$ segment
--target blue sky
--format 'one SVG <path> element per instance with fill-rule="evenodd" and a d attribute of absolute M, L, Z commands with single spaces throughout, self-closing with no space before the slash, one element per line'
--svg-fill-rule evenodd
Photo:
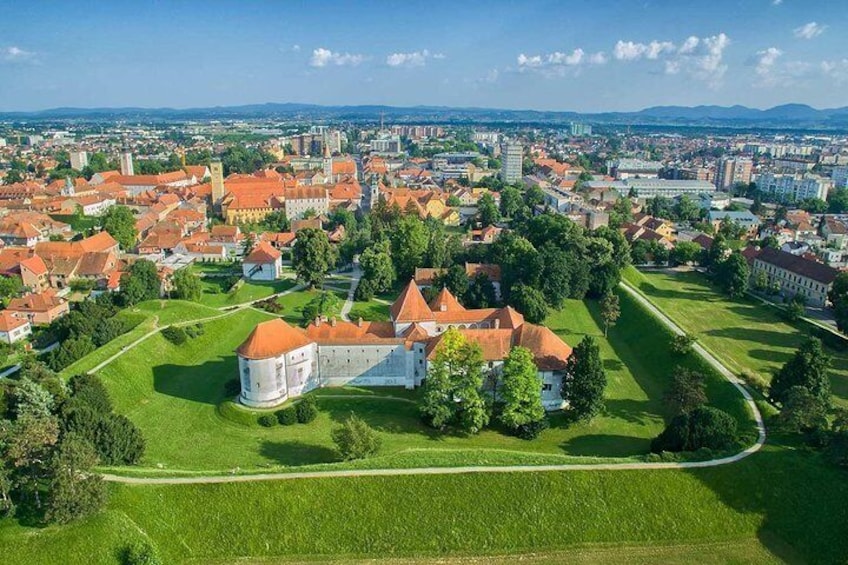
<path fill-rule="evenodd" d="M 166 1 L 51 2 L 5 0 L 0 19 L 0 110 L 30 110 L 61 106 L 159 106 L 184 107 L 276 102 L 335 104 L 447 105 L 588 111 L 633 110 L 653 105 L 742 104 L 759 108 L 795 101 L 821 107 L 848 106 L 848 3 L 841 0 L 714 0 L 702 2 L 659 0 L 462 2 L 405 0 L 400 2 Z"/>

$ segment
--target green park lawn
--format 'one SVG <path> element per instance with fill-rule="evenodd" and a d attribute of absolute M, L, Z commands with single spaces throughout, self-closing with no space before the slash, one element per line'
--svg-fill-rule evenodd
<path fill-rule="evenodd" d="M 282 279 L 274 281 L 245 281 L 233 292 L 225 285 L 229 277 L 202 277 L 202 290 L 201 303 L 212 308 L 224 308 L 262 299 L 287 290 L 295 286 L 297 282 L 293 279 Z"/>
<path fill-rule="evenodd" d="M 732 465 L 693 470 L 638 470 L 336 478 L 207 485 L 144 486 L 114 486 L 107 512 L 74 524 L 41 529 L 22 526 L 10 520 L 0 523 L 0 563 L 118 563 L 118 551 L 132 541 L 146 539 L 157 545 L 166 563 L 270 563 L 335 558 L 347 562 L 357 558 L 409 558 L 415 564 L 447 556 L 498 556 L 533 553 L 530 563 L 599 562 L 646 563 L 692 563 L 844 562 L 848 547 L 843 525 L 848 522 L 848 481 L 844 472 L 823 465 L 816 454 L 770 445 L 758 453 Z M 498 563 L 510 563 L 509 557 L 499 557 Z"/>
<path fill-rule="evenodd" d="M 284 320 L 293 325 L 303 325 L 303 307 L 320 294 L 320 290 L 302 290 L 304 291 L 294 292 L 277 298 L 277 302 L 282 308 L 281 314 Z M 347 291 L 328 290 L 339 298 L 339 303 L 337 308 L 327 313 L 327 317 L 338 317 L 342 306 L 347 297 Z"/>
<path fill-rule="evenodd" d="M 595 336 L 601 346 L 608 377 L 606 412 L 588 423 L 568 423 L 566 413 L 552 415 L 552 426 L 535 441 L 524 441 L 502 432 L 497 426 L 474 436 L 438 435 L 421 423 L 413 392 L 378 388 L 371 398 L 342 397 L 340 389 L 327 389 L 318 396 L 319 418 L 309 425 L 267 428 L 255 425 L 255 413 L 226 402 L 224 383 L 236 377 L 237 360 L 234 351 L 258 322 L 271 316 L 249 309 L 204 324 L 205 334 L 178 347 L 155 334 L 100 371 L 119 411 L 134 420 L 147 439 L 147 451 L 141 466 L 151 472 L 224 472 L 237 468 L 246 471 L 274 468 L 283 469 L 317 465 L 338 465 L 329 431 L 351 412 L 355 412 L 380 431 L 383 441 L 382 457 L 367 461 L 368 466 L 410 466 L 431 465 L 537 463 L 563 462 L 574 457 L 604 458 L 641 456 L 648 452 L 650 440 L 662 430 L 667 414 L 660 398 L 677 362 L 703 370 L 709 379 L 708 393 L 715 404 L 733 413 L 748 431 L 750 419 L 738 393 L 695 357 L 672 359 L 668 352 L 669 333 L 635 301 L 622 294 L 622 319 L 605 340 L 598 325 L 595 304 L 570 300 L 561 311 L 552 314 L 546 324 L 574 346 L 586 333 Z M 301 308 L 317 293 L 302 291 L 280 297 L 284 317 L 294 324 L 302 321 Z"/>
<path fill-rule="evenodd" d="M 759 375 L 768 381 L 792 355 L 814 327 L 805 322 L 789 323 L 783 320 L 775 308 L 749 298 L 732 301 L 717 291 L 702 274 L 695 272 L 640 272 L 631 267 L 625 271 L 625 278 L 686 331 L 696 336 L 701 344 L 713 352 L 734 372 L 750 371 Z M 826 343 L 831 345 L 845 343 L 841 349 L 826 348 L 833 359 L 831 377 L 834 401 L 848 407 L 848 343 L 838 339 L 829 339 Z"/>

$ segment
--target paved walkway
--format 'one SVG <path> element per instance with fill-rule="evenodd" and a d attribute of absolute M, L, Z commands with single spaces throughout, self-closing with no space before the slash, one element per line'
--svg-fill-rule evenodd
<path fill-rule="evenodd" d="M 351 275 L 351 283 L 348 291 L 347 298 L 341 309 L 340 314 L 341 319 L 345 321 L 350 321 L 349 314 L 353 306 L 355 293 L 362 275 L 362 272 L 358 262 L 354 262 L 354 266 Z"/>
<path fill-rule="evenodd" d="M 737 462 L 760 450 L 766 440 L 766 432 L 762 416 L 751 395 L 738 378 L 718 361 L 719 360 L 696 342 L 694 350 L 736 387 L 747 403 L 754 417 L 758 431 L 758 438 L 755 443 L 739 453 L 723 458 L 693 462 L 644 462 L 544 465 L 437 467 L 429 467 L 398 469 L 373 469 L 277 473 L 216 475 L 184 477 L 128 477 L 104 473 L 103 478 L 108 481 L 136 485 L 153 485 L 206 484 L 299 479 L 426 475 L 446 475 L 488 473 L 510 473 L 584 471 L 609 471 L 675 469 L 693 469 L 713 467 Z M 683 330 L 647 299 L 623 281 L 621 287 L 643 305 L 665 325 L 678 335 L 685 335 Z"/>

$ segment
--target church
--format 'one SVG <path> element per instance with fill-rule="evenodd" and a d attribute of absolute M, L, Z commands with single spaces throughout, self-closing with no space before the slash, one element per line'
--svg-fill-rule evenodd
<path fill-rule="evenodd" d="M 538 371 L 543 403 L 549 411 L 564 407 L 560 391 L 567 361 L 573 349 L 547 327 L 526 322 L 521 314 L 509 306 L 502 308 L 467 309 L 445 288 L 428 305 L 414 279 L 408 284 L 390 309 L 391 321 L 381 322 L 327 320 L 317 318 L 304 329 L 291 326 L 280 318 L 260 323 L 237 349 L 239 377 L 241 386 L 240 402 L 250 407 L 271 408 L 319 387 L 358 386 L 401 386 L 410 389 L 420 386 L 443 333 L 454 326 L 471 342 L 479 344 L 489 371 L 500 372 L 504 360 L 513 346 L 522 346 L 532 351 Z"/>

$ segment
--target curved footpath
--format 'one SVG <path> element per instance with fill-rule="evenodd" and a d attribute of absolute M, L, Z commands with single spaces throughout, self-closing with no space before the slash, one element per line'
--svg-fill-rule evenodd
<path fill-rule="evenodd" d="M 713 467 L 737 462 L 760 450 L 766 439 L 766 431 L 762 416 L 752 396 L 737 377 L 730 371 L 711 353 L 696 343 L 693 348 L 723 376 L 735 386 L 745 400 L 755 420 L 758 432 L 757 441 L 746 449 L 731 456 L 711 460 L 691 462 L 640 462 L 585 464 L 494 466 L 427 467 L 417 468 L 347 470 L 269 473 L 237 475 L 220 475 L 181 477 L 130 477 L 111 474 L 102 474 L 103 479 L 112 482 L 137 485 L 164 485 L 228 483 L 279 480 L 354 477 L 427 475 L 446 475 L 488 473 L 506 473 L 584 471 L 602 470 L 607 471 L 660 469 L 692 469 Z M 652 303 L 631 286 L 623 281 L 619 285 L 677 335 L 686 335 L 683 330 Z M 114 359 L 110 358 L 103 366 Z"/>

